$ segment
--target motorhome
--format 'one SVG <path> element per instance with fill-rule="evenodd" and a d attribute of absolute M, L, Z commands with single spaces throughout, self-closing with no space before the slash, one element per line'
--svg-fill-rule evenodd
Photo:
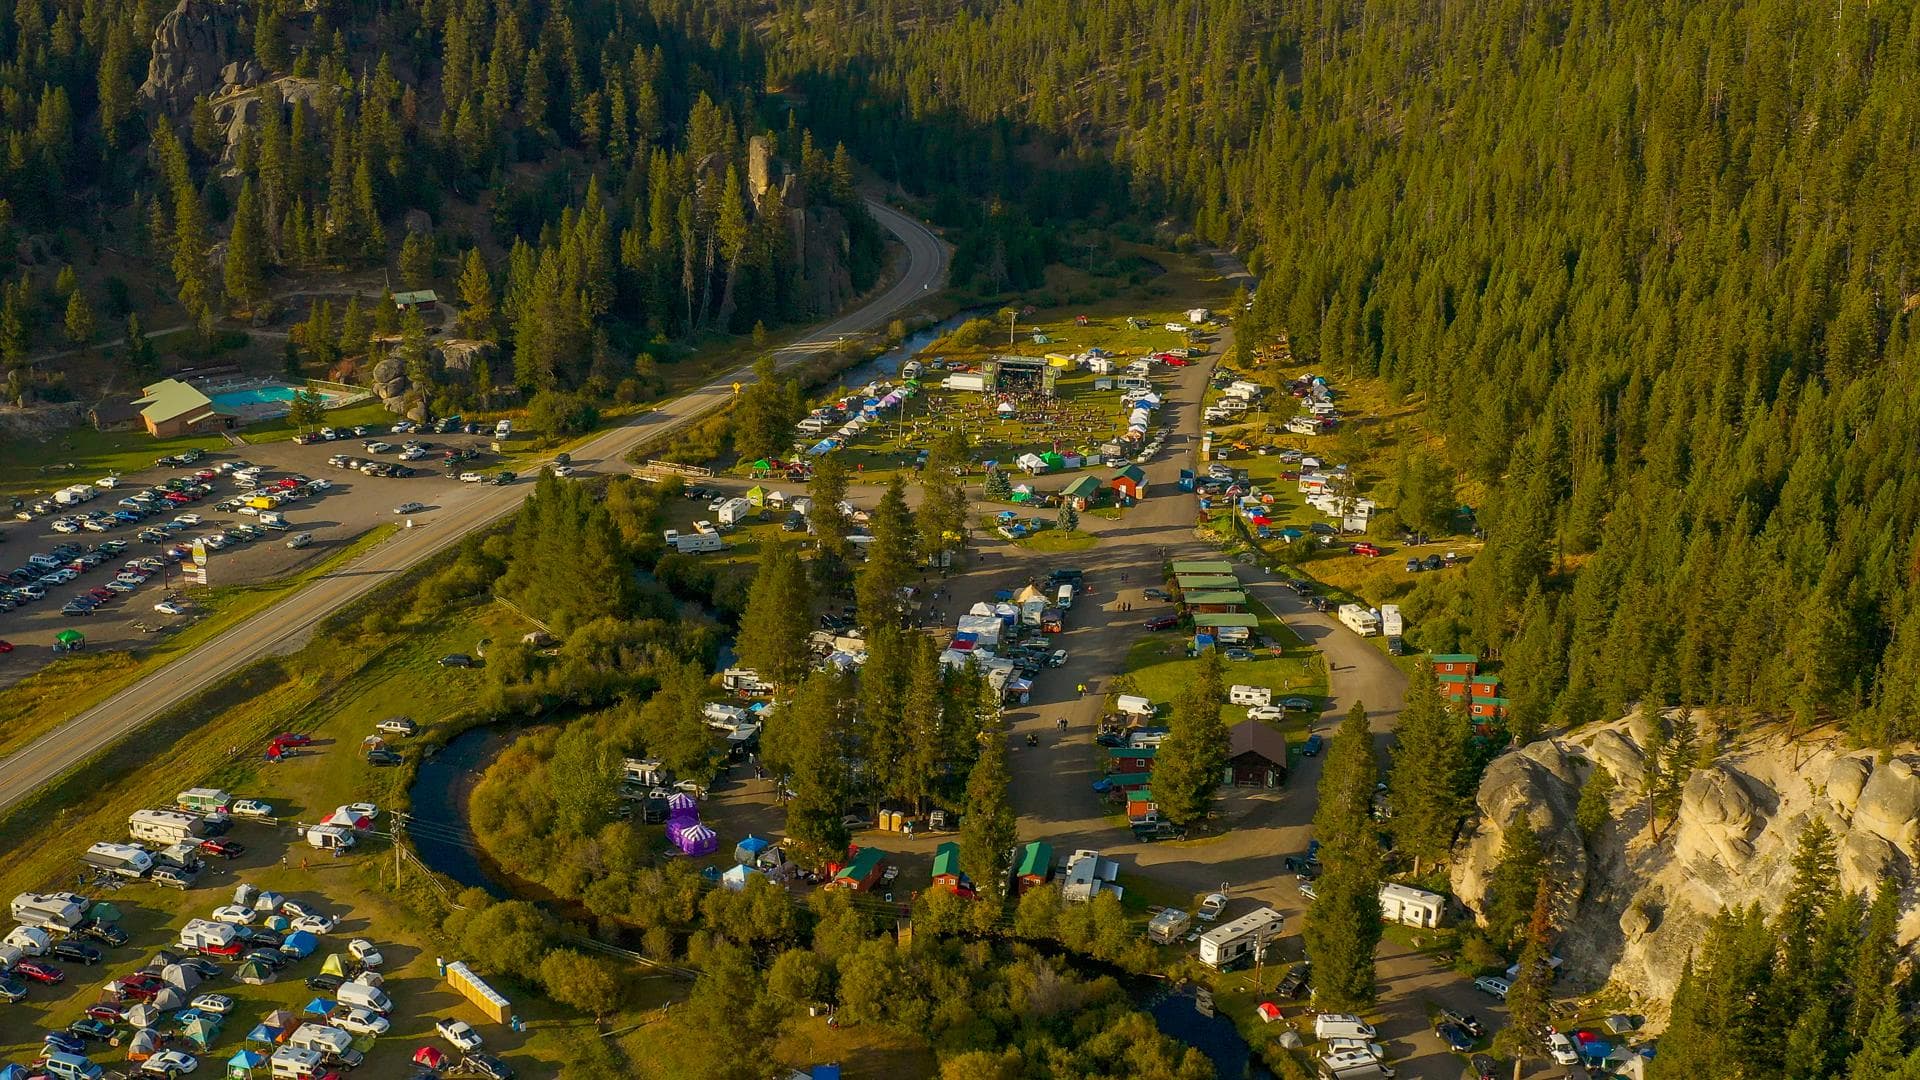
<path fill-rule="evenodd" d="M 154 860 L 150 853 L 136 845 L 105 842 L 92 844 L 82 858 L 83 862 L 107 873 L 126 878 L 141 878 L 153 868 Z"/>
<path fill-rule="evenodd" d="M 1364 637 L 1377 635 L 1380 631 L 1380 618 L 1371 610 L 1361 604 L 1342 604 L 1338 609 L 1337 614 L 1340 621 L 1355 633 Z"/>
<path fill-rule="evenodd" d="M 181 929 L 178 940 L 179 947 L 184 950 L 227 955 L 238 951 L 237 929 L 233 924 L 202 919 L 192 919 Z"/>
<path fill-rule="evenodd" d="M 1180 908 L 1166 908 L 1154 916 L 1150 921 L 1147 928 L 1147 936 L 1149 940 L 1162 945 L 1177 943 L 1189 930 L 1192 920 L 1190 913 Z"/>
<path fill-rule="evenodd" d="M 1227 971 L 1253 960 L 1266 946 L 1279 938 L 1284 919 L 1280 913 L 1270 907 L 1262 907 L 1248 914 L 1207 931 L 1199 941 L 1198 958 L 1202 964 L 1217 970 Z"/>
<path fill-rule="evenodd" d="M 287 1045 L 317 1052 L 325 1062 L 342 1064 L 350 1068 L 359 1066 L 364 1056 L 352 1048 L 352 1037 L 345 1030 L 329 1025 L 309 1022 L 302 1024 L 288 1039 Z"/>
<path fill-rule="evenodd" d="M 203 835 L 203 818 L 197 814 L 174 810 L 137 810 L 129 817 L 129 832 L 133 840 L 166 845 L 198 840 Z"/>
<path fill-rule="evenodd" d="M 720 702 L 713 702 L 705 705 L 702 710 L 702 715 L 709 727 L 730 732 L 749 722 L 751 714 L 746 709 Z"/>
<path fill-rule="evenodd" d="M 13 898 L 10 909 L 12 918 L 21 925 L 47 927 L 65 931 L 77 928 L 84 920 L 89 901 L 86 898 L 70 892 L 22 893 Z"/>
<path fill-rule="evenodd" d="M 319 1051 L 305 1047 L 288 1044 L 277 1047 L 269 1060 L 272 1080 L 314 1080 L 321 1075 L 326 1060 Z"/>
<path fill-rule="evenodd" d="M 1265 687 L 1259 687 L 1237 683 L 1229 688 L 1229 703 L 1238 706 L 1263 706 L 1270 705 L 1272 700 L 1272 689 Z"/>

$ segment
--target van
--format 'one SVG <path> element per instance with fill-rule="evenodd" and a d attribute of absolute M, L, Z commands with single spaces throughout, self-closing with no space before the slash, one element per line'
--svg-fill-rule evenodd
<path fill-rule="evenodd" d="M 314 536 L 309 532 L 301 532 L 294 535 L 287 540 L 286 545 L 289 549 L 300 549 L 310 545 Z"/>
<path fill-rule="evenodd" d="M 1315 1016 L 1315 1037 L 1318 1041 L 1333 1038 L 1347 1038 L 1369 1040 L 1376 1038 L 1376 1030 L 1356 1016 L 1351 1014 L 1326 1013 Z"/>
<path fill-rule="evenodd" d="M 42 1072 L 56 1080 L 99 1080 L 105 1075 L 102 1067 L 90 1061 L 87 1057 L 58 1052 L 50 1052 L 39 1067 Z"/>
<path fill-rule="evenodd" d="M 391 1013 L 393 1005 L 390 999 L 378 988 L 359 981 L 349 981 L 341 985 L 336 992 L 336 999 L 342 1003 L 366 1008 L 384 1015 Z"/>
<path fill-rule="evenodd" d="M 1381 1063 L 1370 1061 L 1355 1064 L 1336 1066 L 1324 1060 L 1319 1064 L 1318 1080 L 1391 1080 L 1397 1075 L 1391 1067 Z"/>
<path fill-rule="evenodd" d="M 1270 688 L 1239 684 L 1229 687 L 1229 704 L 1244 706 L 1266 706 L 1271 704 L 1272 692 Z"/>
<path fill-rule="evenodd" d="M 1056 597 L 1056 606 L 1063 609 L 1072 608 L 1074 596 L 1074 585 L 1068 583 L 1059 586 Z"/>

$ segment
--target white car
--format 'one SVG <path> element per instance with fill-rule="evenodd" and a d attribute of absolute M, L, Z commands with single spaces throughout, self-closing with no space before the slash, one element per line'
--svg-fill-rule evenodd
<path fill-rule="evenodd" d="M 195 997 L 190 1003 L 191 1007 L 202 1012 L 225 1015 L 231 1011 L 235 1005 L 234 999 L 224 994 L 208 993 Z"/>
<path fill-rule="evenodd" d="M 555 476 L 563 478 L 573 476 L 575 471 L 571 465 L 552 465 L 551 470 Z"/>
<path fill-rule="evenodd" d="M 154 610 L 163 614 L 180 616 L 186 612 L 183 607 L 171 600 L 165 600 L 154 605 Z"/>
<path fill-rule="evenodd" d="M 364 444 L 364 448 L 367 452 L 377 454 L 385 453 L 393 449 L 391 444 L 381 441 L 372 441 Z"/>
<path fill-rule="evenodd" d="M 397 515 L 404 515 L 417 513 L 426 509 L 425 504 L 415 501 L 409 501 L 394 508 L 393 513 Z"/>
<path fill-rule="evenodd" d="M 227 905 L 214 910 L 211 915 L 212 921 L 228 923 L 236 925 L 250 925 L 254 919 L 255 913 L 252 908 L 238 905 Z"/>
<path fill-rule="evenodd" d="M 366 967 L 377 968 L 383 964 L 384 958 L 375 944 L 365 939 L 355 938 L 348 943 L 348 951 L 355 959 Z"/>
<path fill-rule="evenodd" d="M 96 481 L 97 486 L 104 489 L 112 489 L 118 486 L 121 478 L 117 475 L 109 475 Z"/>
<path fill-rule="evenodd" d="M 146 1059 L 140 1066 L 141 1072 L 147 1075 L 169 1077 L 191 1073 L 197 1068 L 198 1062 L 197 1058 L 178 1050 L 163 1050 Z"/>
<path fill-rule="evenodd" d="M 482 473 L 469 471 L 460 474 L 459 480 L 464 483 L 479 483 L 484 481 L 485 477 Z"/>
<path fill-rule="evenodd" d="M 292 929 L 320 935 L 330 934 L 334 929 L 336 924 L 334 919 L 324 914 L 311 914 L 294 919 L 291 925 Z"/>
<path fill-rule="evenodd" d="M 1224 910 L 1228 902 L 1226 894 L 1215 892 L 1204 897 L 1198 907 L 1196 914 L 1201 921 L 1210 922 L 1217 920 Z"/>
<path fill-rule="evenodd" d="M 1322 1056 L 1327 1057 L 1343 1054 L 1364 1054 L 1370 1057 L 1376 1062 L 1384 1062 L 1386 1058 L 1386 1050 L 1382 1044 L 1369 1042 L 1361 1039 L 1347 1038 L 1332 1038 L 1325 1040 Z"/>
<path fill-rule="evenodd" d="M 1251 706 L 1247 712 L 1247 718 L 1251 720 L 1277 721 L 1285 719 L 1285 710 L 1279 706 L 1273 705 Z"/>
<path fill-rule="evenodd" d="M 270 804 L 261 801 L 243 799 L 235 802 L 230 809 L 231 814 L 238 817 L 259 818 L 266 818 L 272 816 L 273 808 Z"/>
<path fill-rule="evenodd" d="M 1548 1037 L 1548 1051 L 1556 1064 L 1570 1066 L 1579 1064 L 1580 1059 L 1576 1049 L 1567 1035 L 1553 1030 Z"/>
<path fill-rule="evenodd" d="M 417 733 L 418 726 L 409 716 L 396 716 L 381 721 L 376 727 L 379 732 L 400 736 L 411 736 Z"/>
<path fill-rule="evenodd" d="M 377 805 L 369 802 L 356 802 L 347 804 L 347 808 L 357 816 L 364 817 L 371 821 L 377 819 L 380 812 Z"/>
<path fill-rule="evenodd" d="M 358 1035 L 380 1035 L 386 1033 L 391 1026 L 389 1020 L 365 1008 L 356 1006 L 342 1006 L 336 1008 L 329 1016 L 332 1023 L 350 1033 Z"/>
<path fill-rule="evenodd" d="M 470 1052 L 480 1049 L 483 1039 L 473 1027 L 464 1021 L 448 1018 L 439 1021 L 436 1025 L 436 1030 L 441 1037 L 462 1052 Z"/>
<path fill-rule="evenodd" d="M 200 514 L 190 512 L 176 516 L 173 520 L 185 526 L 191 527 L 200 524 L 203 519 Z"/>

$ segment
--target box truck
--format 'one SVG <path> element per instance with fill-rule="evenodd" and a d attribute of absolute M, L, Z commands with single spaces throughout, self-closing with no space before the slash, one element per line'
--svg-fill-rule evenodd
<path fill-rule="evenodd" d="M 92 844 L 82 858 L 83 862 L 107 873 L 131 879 L 141 878 L 153 868 L 152 854 L 135 845 L 105 842 Z"/>
<path fill-rule="evenodd" d="M 199 840 L 203 832 L 203 819 L 197 814 L 174 810 L 137 810 L 129 817 L 129 833 L 134 840 L 166 845 Z"/>

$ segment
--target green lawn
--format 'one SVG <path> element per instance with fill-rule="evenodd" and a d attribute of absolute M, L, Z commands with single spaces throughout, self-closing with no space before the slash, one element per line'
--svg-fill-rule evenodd
<path fill-rule="evenodd" d="M 225 440 L 216 434 L 157 440 L 140 431 L 101 432 L 82 425 L 45 440 L 0 440 L 0 494 L 26 497 L 45 494 L 76 483 L 90 483 L 112 473 L 127 473 L 152 467 L 157 457 L 176 454 L 193 448 L 209 451 L 226 446 Z"/>
<path fill-rule="evenodd" d="M 1017 546 L 1039 553 L 1052 554 L 1079 552 L 1089 550 L 1098 544 L 1099 538 L 1089 533 L 1077 531 L 1067 532 L 1056 529 L 1049 529 L 1026 537 L 1014 542 Z"/>
<path fill-rule="evenodd" d="M 1313 712 L 1291 714 L 1281 729 L 1291 734 L 1304 733 L 1308 718 L 1317 714 L 1327 688 L 1323 662 L 1318 653 L 1307 647 L 1272 614 L 1256 607 L 1261 633 L 1278 644 L 1279 656 L 1256 650 L 1256 660 L 1224 662 L 1226 684 L 1243 684 L 1271 688 L 1276 699 L 1298 695 L 1316 702 Z M 1130 649 L 1125 671 L 1136 692 L 1159 704 L 1170 703 L 1193 676 L 1200 661 L 1186 654 L 1192 639 L 1187 632 L 1169 631 L 1141 636 Z M 1246 707 L 1222 703 L 1221 716 L 1230 726 L 1245 719 Z"/>

